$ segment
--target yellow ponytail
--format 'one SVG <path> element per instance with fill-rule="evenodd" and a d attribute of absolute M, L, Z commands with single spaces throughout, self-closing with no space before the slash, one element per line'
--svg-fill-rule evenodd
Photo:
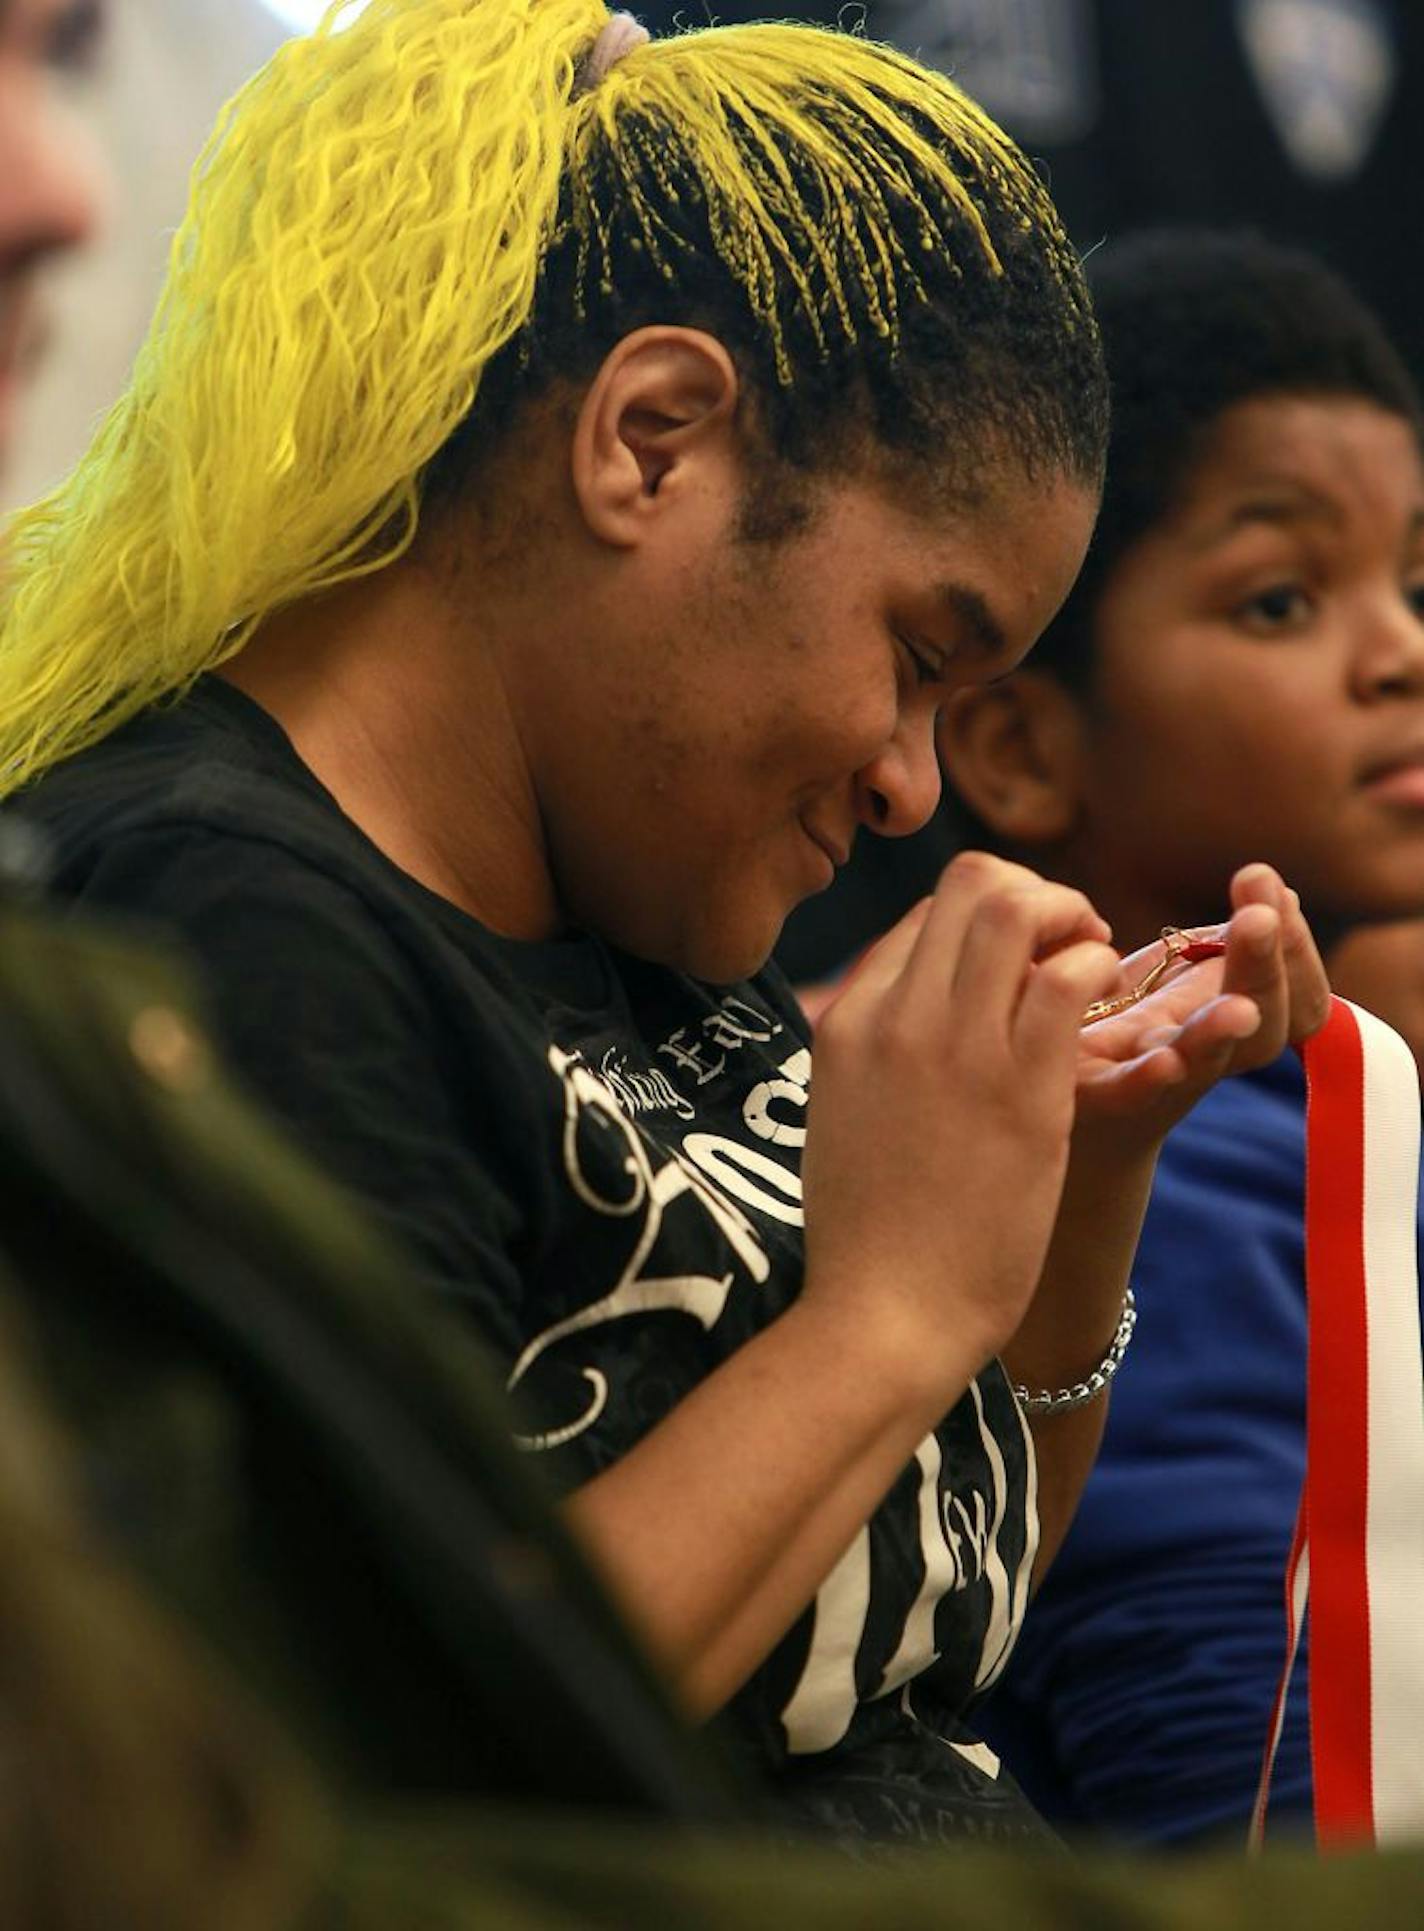
<path fill-rule="evenodd" d="M 0 791 L 7 792 L 238 650 L 267 612 L 394 560 L 416 530 L 416 475 L 469 409 L 481 369 L 525 321 L 558 191 L 574 66 L 608 18 L 601 0 L 375 0 L 353 24 L 338 30 L 336 5 L 315 35 L 290 40 L 226 108 L 195 170 L 188 213 L 173 242 L 167 284 L 129 386 L 70 479 L 10 524 L 4 549 L 10 588 L 0 605 Z"/>

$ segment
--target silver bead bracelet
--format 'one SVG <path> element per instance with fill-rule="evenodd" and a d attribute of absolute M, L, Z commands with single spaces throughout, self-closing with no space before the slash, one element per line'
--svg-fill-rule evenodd
<path fill-rule="evenodd" d="M 1137 1314 L 1133 1288 L 1126 1288 L 1120 1322 L 1104 1357 L 1084 1381 L 1056 1390 L 1032 1390 L 1017 1384 L 1011 1384 L 1013 1393 L 1023 1411 L 1033 1417 L 1067 1413 L 1087 1405 L 1104 1392 L 1122 1364 L 1136 1324 Z"/>

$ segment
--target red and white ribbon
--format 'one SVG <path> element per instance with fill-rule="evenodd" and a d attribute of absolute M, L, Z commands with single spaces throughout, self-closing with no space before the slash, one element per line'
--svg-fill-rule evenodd
<path fill-rule="evenodd" d="M 1310 1624 L 1310 1723 L 1316 1835 L 1323 1849 L 1424 1839 L 1424 1356 L 1421 1351 L 1416 1250 L 1421 1098 L 1415 1061 L 1400 1037 L 1374 1015 L 1335 997 L 1327 1025 L 1301 1049 L 1307 1075 L 1306 1256 L 1308 1331 L 1306 1476 L 1286 1580 L 1287 1653 L 1250 1834 L 1261 1843 L 1274 1758 L 1307 1599 Z"/>

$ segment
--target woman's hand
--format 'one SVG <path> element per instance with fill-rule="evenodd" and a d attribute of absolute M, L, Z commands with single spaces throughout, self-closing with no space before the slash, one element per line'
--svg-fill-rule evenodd
<path fill-rule="evenodd" d="M 1096 1124 L 1112 1132 L 1113 1123 L 1145 1144 L 1157 1142 L 1219 1078 L 1269 1063 L 1290 1043 L 1305 1038 L 1325 1022 L 1330 986 L 1297 897 L 1270 867 L 1257 863 L 1242 869 L 1231 882 L 1232 916 L 1216 933 L 1226 945 L 1223 957 L 1169 968 L 1159 985 L 1138 1004 L 1083 1027 L 1080 1039 L 1077 1090 L 1079 1125 L 1091 1135 Z M 1131 990 L 1164 954 L 1160 942 L 1124 959 L 1116 993 Z"/>
<path fill-rule="evenodd" d="M 1270 1062 L 1289 1040 L 1302 1038 L 1324 1022 L 1329 985 L 1297 900 L 1270 868 L 1257 864 L 1239 871 L 1231 886 L 1232 917 L 1216 934 L 1225 943 L 1222 957 L 1169 967 L 1153 991 L 1126 1010 L 1084 1026 L 1078 1042 L 1077 1113 L 1058 1216 L 1037 1294 L 1003 1356 L 1013 1378 L 1034 1388 L 1054 1388 L 1078 1382 L 1101 1357 L 1117 1323 L 1161 1139 L 1220 1077 Z M 1067 1528 L 1097 1449 L 1107 1404 L 1101 1399 L 1080 1410 L 1032 1423 L 1039 1446 L 1039 1510 L 1042 1534 L 1034 1578 L 1040 1578 Z M 1131 991 L 1162 960 L 1161 941 L 1126 959 L 1110 997 Z"/>
<path fill-rule="evenodd" d="M 800 1614 L 930 1433 L 1021 1321 L 1039 1279 L 1058 1207 L 1074 1116 L 1080 1025 L 1085 1006 L 1108 993 L 1119 971 L 1104 925 L 1081 894 L 979 853 L 951 864 L 934 895 L 898 925 L 843 984 L 819 1026 L 803 1168 L 807 1261 L 803 1293 L 677 1404 L 633 1449 L 571 1497 L 568 1518 L 696 1714 L 720 1708 Z"/>
<path fill-rule="evenodd" d="M 1118 982 L 1106 927 L 1082 894 L 988 855 L 967 852 L 950 864 L 937 889 L 868 953 L 819 1022 L 803 1172 L 807 1235 L 806 1304 L 841 1322 L 868 1370 L 878 1354 L 882 1373 L 933 1374 L 941 1363 L 946 1391 L 975 1369 L 1015 1330 L 1037 1281 L 1058 1207 L 1073 1122 L 1082 1012 Z"/>

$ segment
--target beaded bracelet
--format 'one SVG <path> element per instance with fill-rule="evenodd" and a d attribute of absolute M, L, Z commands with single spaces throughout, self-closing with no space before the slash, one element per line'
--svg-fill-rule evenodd
<path fill-rule="evenodd" d="M 1102 1394 L 1118 1371 L 1131 1340 L 1137 1317 L 1134 1293 L 1130 1285 L 1125 1292 L 1121 1319 L 1107 1351 L 1099 1365 L 1081 1382 L 1056 1390 L 1031 1391 L 1022 1385 L 1012 1384 L 1012 1390 L 1021 1408 L 1029 1415 L 1038 1416 L 1067 1413 L 1086 1405 Z"/>

